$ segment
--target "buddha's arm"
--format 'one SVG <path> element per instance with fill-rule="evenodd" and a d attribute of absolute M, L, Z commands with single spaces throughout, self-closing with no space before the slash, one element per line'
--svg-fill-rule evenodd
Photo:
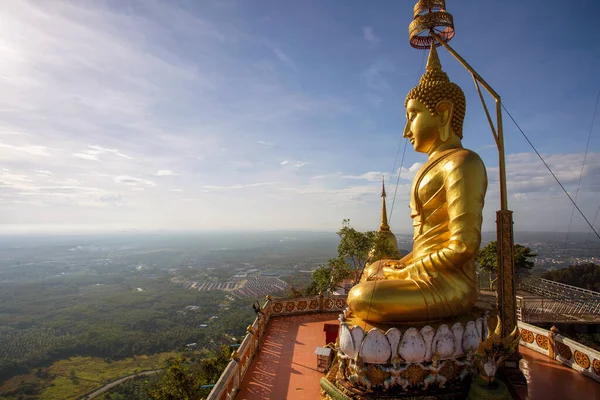
<path fill-rule="evenodd" d="M 446 206 L 449 219 L 448 223 L 449 237 L 442 247 L 420 258 L 406 264 L 405 268 L 388 267 L 383 270 L 388 279 L 404 279 L 424 272 L 433 275 L 446 269 L 460 266 L 475 257 L 481 241 L 481 234 L 482 212 L 487 184 L 487 178 L 485 168 L 480 158 L 475 153 L 469 152 L 452 161 L 456 164 L 445 176 L 444 183 L 446 194 Z M 418 270 L 414 271 L 415 265 Z"/>

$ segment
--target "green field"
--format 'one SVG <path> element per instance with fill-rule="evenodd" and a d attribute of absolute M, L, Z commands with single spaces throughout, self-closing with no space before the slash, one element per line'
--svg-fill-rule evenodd
<path fill-rule="evenodd" d="M 17 399 L 20 394 L 27 396 L 22 398 L 46 400 L 63 400 L 76 399 L 106 384 L 125 376 L 147 370 L 160 369 L 166 360 L 177 355 L 173 352 L 166 352 L 148 356 L 138 356 L 109 363 L 100 358 L 90 357 L 74 357 L 67 360 L 61 360 L 54 363 L 44 371 L 44 377 L 40 377 L 35 374 L 19 375 L 13 377 L 0 386 L 0 396 L 7 399 Z"/>

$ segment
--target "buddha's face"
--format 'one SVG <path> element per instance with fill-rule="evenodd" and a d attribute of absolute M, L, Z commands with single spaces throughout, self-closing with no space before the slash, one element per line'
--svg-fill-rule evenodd
<path fill-rule="evenodd" d="M 418 100 L 412 99 L 407 102 L 406 110 L 407 122 L 403 136 L 409 140 L 416 151 L 424 153 L 430 153 L 440 143 L 440 136 L 439 131 L 441 124 L 439 117 L 431 114 L 425 105 Z"/>

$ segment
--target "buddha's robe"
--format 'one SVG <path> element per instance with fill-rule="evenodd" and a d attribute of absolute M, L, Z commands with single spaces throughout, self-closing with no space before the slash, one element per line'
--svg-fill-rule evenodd
<path fill-rule="evenodd" d="M 436 154 L 422 166 L 413 182 L 410 205 L 414 229 L 414 243 L 412 252 L 399 261 L 381 260 L 371 265 L 365 270 L 361 282 L 351 289 L 348 296 L 348 305 L 353 314 L 361 319 L 376 322 L 430 321 L 463 314 L 472 308 L 477 298 L 476 276 L 474 262 L 481 240 L 482 211 L 487 184 L 486 168 L 477 154 L 467 149 L 455 148 Z M 395 268 L 388 266 L 393 264 L 406 267 Z"/>

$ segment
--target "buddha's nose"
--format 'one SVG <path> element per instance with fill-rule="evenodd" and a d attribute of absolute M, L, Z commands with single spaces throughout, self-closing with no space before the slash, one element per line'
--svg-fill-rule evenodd
<path fill-rule="evenodd" d="M 407 120 L 407 122 L 404 129 L 403 136 L 403 137 L 408 139 L 409 138 L 412 136 L 412 132 L 411 131 L 409 122 Z"/>

